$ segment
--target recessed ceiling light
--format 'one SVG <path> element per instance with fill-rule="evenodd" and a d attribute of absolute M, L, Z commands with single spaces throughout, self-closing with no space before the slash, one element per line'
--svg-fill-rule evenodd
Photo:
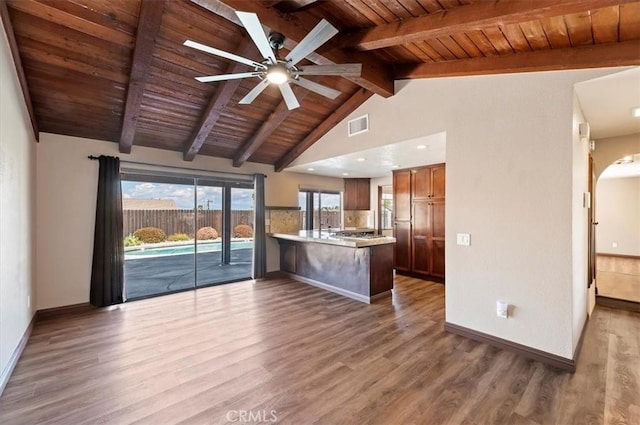
<path fill-rule="evenodd" d="M 307 168 L 307 171 L 314 171 L 314 168 Z"/>
<path fill-rule="evenodd" d="M 629 164 L 634 162 L 634 160 L 633 156 L 629 155 L 628 155 L 614 162 L 618 165 L 623 164 Z"/>
<path fill-rule="evenodd" d="M 357 158 L 356 162 L 357 161 L 359 162 L 363 162 L 367 159 L 363 158 Z"/>
<path fill-rule="evenodd" d="M 640 117 L 640 107 L 634 107 L 636 108 L 632 108 L 632 115 L 637 118 Z"/>
<path fill-rule="evenodd" d="M 393 169 L 398 168 L 399 168 L 399 165 L 392 165 L 391 169 L 392 168 L 395 168 Z"/>
<path fill-rule="evenodd" d="M 345 173 L 347 172 L 341 174 L 344 176 L 348 176 L 349 174 L 350 173 Z"/>
<path fill-rule="evenodd" d="M 425 149 L 428 147 L 425 145 L 419 145 L 415 147 L 418 149 Z"/>

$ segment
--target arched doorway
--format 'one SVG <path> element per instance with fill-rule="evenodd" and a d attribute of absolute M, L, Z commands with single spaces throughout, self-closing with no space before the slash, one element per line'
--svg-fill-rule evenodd
<path fill-rule="evenodd" d="M 640 153 L 633 155 L 627 155 L 613 162 L 600 175 L 597 181 L 595 210 L 596 266 L 596 291 L 598 304 L 619 305 L 623 303 L 634 303 L 628 306 L 640 308 Z"/>

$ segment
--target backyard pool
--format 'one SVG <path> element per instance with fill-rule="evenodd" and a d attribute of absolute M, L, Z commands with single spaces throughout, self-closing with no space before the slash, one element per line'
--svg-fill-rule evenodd
<path fill-rule="evenodd" d="M 141 247 L 131 250 L 125 252 L 125 260 L 167 256 L 189 254 L 194 254 L 195 244 L 184 245 L 159 247 L 148 247 L 150 248 Z M 202 242 L 198 244 L 198 253 L 218 252 L 221 251 L 221 241 L 216 241 L 214 242 Z M 238 241 L 231 241 L 231 250 L 242 249 L 249 249 L 253 248 L 253 240 L 240 240 Z"/>

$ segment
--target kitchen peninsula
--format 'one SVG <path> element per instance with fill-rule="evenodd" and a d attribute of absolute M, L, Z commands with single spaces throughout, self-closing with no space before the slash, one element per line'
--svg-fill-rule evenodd
<path fill-rule="evenodd" d="M 270 235 L 278 240 L 280 247 L 280 269 L 297 280 L 367 303 L 390 294 L 393 287 L 393 250 L 395 239 L 390 237 L 367 235 L 351 235 L 339 232 L 313 230 L 294 233 L 274 233 Z"/>

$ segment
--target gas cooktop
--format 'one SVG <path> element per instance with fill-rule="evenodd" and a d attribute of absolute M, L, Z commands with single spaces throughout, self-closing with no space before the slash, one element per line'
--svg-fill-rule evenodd
<path fill-rule="evenodd" d="M 379 238 L 384 236 L 371 232 L 358 232 L 346 231 L 342 231 L 334 234 L 335 237 L 340 238 L 347 238 L 368 239 L 372 239 Z"/>

